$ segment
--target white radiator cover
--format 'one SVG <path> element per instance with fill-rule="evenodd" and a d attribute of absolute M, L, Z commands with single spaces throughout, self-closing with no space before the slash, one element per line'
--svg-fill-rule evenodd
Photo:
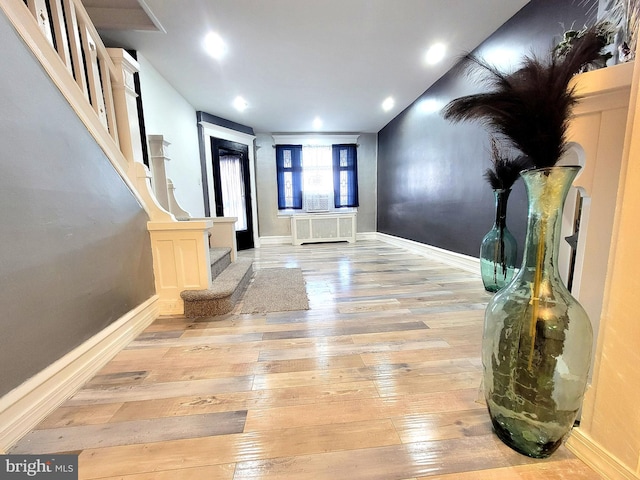
<path fill-rule="evenodd" d="M 346 241 L 353 244 L 356 240 L 356 213 L 330 213 L 326 214 L 300 215 L 292 215 L 291 222 L 292 241 L 293 245 L 300 245 L 304 243 L 333 242 Z"/>

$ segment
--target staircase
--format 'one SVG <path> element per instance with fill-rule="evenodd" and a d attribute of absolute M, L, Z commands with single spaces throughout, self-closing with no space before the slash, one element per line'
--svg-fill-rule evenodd
<path fill-rule="evenodd" d="M 243 293 L 252 276 L 252 260 L 238 260 L 231 263 L 231 248 L 210 248 L 212 288 L 203 290 L 183 290 L 180 295 L 184 302 L 184 315 L 189 318 L 207 317 L 224 314 L 232 311 L 236 303 Z"/>
<path fill-rule="evenodd" d="M 190 303 L 188 316 L 213 315 L 230 311 L 251 274 L 251 266 L 235 262 L 235 219 L 226 217 L 194 219 L 167 197 L 174 187 L 156 166 L 165 166 L 167 142 L 162 135 L 151 135 L 149 141 L 150 148 L 159 147 L 151 151 L 155 175 L 144 165 L 139 124 L 140 113 L 137 108 L 137 95 L 134 88 L 134 77 L 140 66 L 124 49 L 106 49 L 80 0 L 0 0 L 0 8 L 74 110 L 149 217 L 147 224 L 151 245 L 157 302 L 154 313 L 162 315 L 183 315 L 183 297 Z M 213 247 L 231 247 L 230 265 L 211 275 L 208 248 Z M 184 289 L 193 289 L 198 292 L 187 293 Z M 162 193 L 158 199 L 154 189 Z"/>

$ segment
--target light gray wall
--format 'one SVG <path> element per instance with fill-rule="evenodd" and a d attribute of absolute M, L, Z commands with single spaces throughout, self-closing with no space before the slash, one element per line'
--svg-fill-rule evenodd
<path fill-rule="evenodd" d="M 359 203 L 357 219 L 358 225 L 357 231 L 362 233 L 365 232 L 373 232 L 377 231 L 376 215 L 377 215 L 377 134 L 361 134 L 358 139 L 358 171 Z"/>
<path fill-rule="evenodd" d="M 153 295 L 154 289 L 150 243 L 146 228 L 147 216 L 92 137 L 11 26 L 4 14 L 0 11 L 0 63 L 2 67 L 0 78 L 0 213 L 0 365 L 0 396 L 8 392 L 74 348 Z"/>
<path fill-rule="evenodd" d="M 259 237 L 282 237 L 291 235 L 290 220 L 289 216 L 278 216 L 276 166 L 274 143 L 272 134 L 258 133 L 256 137 L 256 153 L 255 158 L 259 232 Z M 377 134 L 360 134 L 358 141 L 358 174 L 359 204 L 357 216 L 357 232 L 376 232 L 376 176 Z"/>
<path fill-rule="evenodd" d="M 175 195 L 179 205 L 193 217 L 204 217 L 204 206 L 196 113 L 195 108 L 161 76 L 149 61 L 143 55 L 137 55 L 140 66 L 140 82 L 145 126 L 147 135 L 163 135 L 165 140 L 172 144 L 167 148 L 170 161 L 165 162 L 167 178 L 171 179 L 175 188 Z"/>
<path fill-rule="evenodd" d="M 271 134 L 257 133 L 255 143 L 256 147 L 255 156 L 256 188 L 258 212 L 259 237 L 282 236 L 291 235 L 289 218 L 279 218 L 277 214 L 277 190 L 276 165 L 274 143 Z"/>

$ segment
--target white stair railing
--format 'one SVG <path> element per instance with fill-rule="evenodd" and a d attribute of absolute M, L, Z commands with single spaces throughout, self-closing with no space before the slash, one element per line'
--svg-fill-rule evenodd
<path fill-rule="evenodd" d="M 27 5 L 43 34 L 55 49 L 64 64 L 93 108 L 104 127 L 117 144 L 119 143 L 112 90 L 112 83 L 117 82 L 117 70 L 80 0 L 26 0 Z"/>

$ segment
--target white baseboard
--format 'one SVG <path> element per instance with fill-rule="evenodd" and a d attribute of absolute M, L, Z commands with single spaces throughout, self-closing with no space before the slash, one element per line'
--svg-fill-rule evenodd
<path fill-rule="evenodd" d="M 158 315 L 175 316 L 184 315 L 184 301 L 180 298 L 175 299 L 169 298 L 167 299 L 162 299 L 158 301 Z"/>
<path fill-rule="evenodd" d="M 358 232 L 356 235 L 356 241 L 367 241 L 376 240 L 378 239 L 377 232 Z"/>
<path fill-rule="evenodd" d="M 0 400 L 0 452 L 5 452 L 63 402 L 71 396 L 114 356 L 158 317 L 159 296 L 155 295 L 117 320 L 100 332 L 5 395 Z"/>
<path fill-rule="evenodd" d="M 572 432 L 565 444 L 565 446 L 581 460 L 598 473 L 604 478 L 612 480 L 640 480 L 640 476 L 630 470 L 611 454 L 596 443 L 585 433 L 579 428 L 574 428 Z"/>
<path fill-rule="evenodd" d="M 378 232 L 376 238 L 387 243 L 406 249 L 414 253 L 434 259 L 477 275 L 480 276 L 480 263 L 478 258 L 450 251 L 418 242 Z"/>
<path fill-rule="evenodd" d="M 292 245 L 292 238 L 289 234 L 289 236 L 274 236 L 260 237 L 259 240 L 261 246 L 270 245 Z"/>

